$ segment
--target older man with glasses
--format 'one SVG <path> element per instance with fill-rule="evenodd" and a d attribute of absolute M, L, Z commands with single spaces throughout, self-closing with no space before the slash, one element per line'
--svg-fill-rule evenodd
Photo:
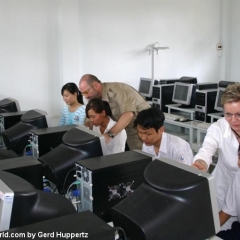
<path fill-rule="evenodd" d="M 215 178 L 217 197 L 219 210 L 221 210 L 223 206 L 225 197 L 229 186 L 237 170 L 239 170 L 239 161 L 240 157 L 239 153 L 240 135 L 240 83 L 236 83 L 228 86 L 225 90 L 222 95 L 221 102 L 223 106 L 224 110 L 224 117 L 220 119 L 216 122 L 210 125 L 201 148 L 199 150 L 193 160 L 193 166 L 201 170 L 207 170 L 209 166 L 212 162 L 212 158 L 216 151 L 218 151 L 218 161 L 214 170 L 212 174 Z M 231 228 L 231 223 L 237 219 L 232 217 L 222 226 L 222 230 L 229 229 Z"/>
<path fill-rule="evenodd" d="M 147 101 L 141 96 L 139 92 L 129 85 L 124 83 L 116 82 L 106 82 L 102 83 L 96 76 L 89 74 L 85 74 L 80 80 L 79 85 L 79 89 L 83 96 L 88 100 L 90 100 L 94 98 L 98 98 L 109 103 L 112 113 L 112 117 L 117 123 L 106 133 L 104 135 L 106 143 L 108 143 L 120 132 L 124 129 L 126 129 L 127 135 L 127 142 L 128 146 L 131 150 L 136 149 L 141 149 L 142 145 L 141 141 L 138 137 L 137 130 L 133 127 L 133 123 L 136 117 L 139 112 L 150 107 Z"/>

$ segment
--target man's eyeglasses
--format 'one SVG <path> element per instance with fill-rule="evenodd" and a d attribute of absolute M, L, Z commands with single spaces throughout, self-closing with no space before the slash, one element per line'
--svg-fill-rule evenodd
<path fill-rule="evenodd" d="M 234 115 L 239 121 L 240 119 L 240 113 L 232 114 L 230 113 L 226 113 L 225 111 L 224 116 L 229 119 L 233 117 Z"/>
<path fill-rule="evenodd" d="M 87 95 L 89 92 L 92 86 L 92 84 L 87 90 L 81 93 L 81 95 Z"/>

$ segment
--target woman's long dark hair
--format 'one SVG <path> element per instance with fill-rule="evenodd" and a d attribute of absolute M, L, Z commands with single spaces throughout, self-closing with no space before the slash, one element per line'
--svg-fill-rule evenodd
<path fill-rule="evenodd" d="M 83 95 L 82 97 L 81 93 L 78 88 L 76 84 L 71 82 L 66 84 L 62 87 L 61 91 L 62 97 L 63 95 L 65 90 L 69 91 L 72 94 L 77 93 L 77 100 L 80 104 L 84 104 L 83 99 Z"/>
<path fill-rule="evenodd" d="M 98 113 L 102 113 L 103 110 L 105 110 L 107 116 L 111 117 L 112 116 L 112 112 L 108 103 L 109 102 L 104 101 L 100 99 L 94 98 L 96 99 L 91 99 L 86 106 L 85 113 L 86 111 L 86 116 L 89 117 L 88 115 L 88 111 L 93 108 L 94 112 Z"/>

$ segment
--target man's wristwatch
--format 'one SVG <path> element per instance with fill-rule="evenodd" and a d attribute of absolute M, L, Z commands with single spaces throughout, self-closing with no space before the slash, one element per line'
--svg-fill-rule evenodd
<path fill-rule="evenodd" d="M 106 133 L 110 136 L 108 137 L 114 138 L 115 136 L 115 134 L 110 131 Z"/>

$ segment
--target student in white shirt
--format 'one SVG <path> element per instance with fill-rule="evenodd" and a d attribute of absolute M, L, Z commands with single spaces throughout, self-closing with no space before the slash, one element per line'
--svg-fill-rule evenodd
<path fill-rule="evenodd" d="M 167 158 L 184 163 L 188 165 L 192 165 L 193 153 L 188 142 L 178 137 L 164 132 L 164 128 L 163 124 L 164 124 L 165 117 L 162 111 L 157 108 L 154 107 L 141 111 L 134 122 L 134 125 L 137 129 L 139 138 L 143 141 L 142 150 L 143 151 L 157 157 L 158 158 L 163 157 Z"/>
<path fill-rule="evenodd" d="M 224 116 L 226 117 L 220 119 L 216 122 L 210 125 L 201 148 L 195 156 L 193 166 L 201 170 L 207 170 L 212 161 L 212 158 L 216 151 L 218 151 L 218 161 L 214 170 L 212 174 L 214 176 L 216 188 L 218 205 L 219 211 L 222 209 L 227 190 L 237 170 L 239 169 L 238 164 L 240 157 L 238 156 L 240 137 L 240 83 L 235 83 L 228 86 L 223 93 L 221 101 L 224 109 Z M 230 229 L 233 221 L 236 221 L 236 218 L 231 218 L 220 228 L 223 230 Z"/>
<path fill-rule="evenodd" d="M 125 150 L 126 141 L 127 137 L 125 129 L 121 130 L 117 135 L 115 135 L 109 131 L 116 123 L 110 116 L 112 115 L 110 107 L 107 102 L 103 101 L 100 99 L 91 99 L 88 103 L 86 107 L 86 115 L 92 124 L 92 130 L 101 134 L 108 133 L 111 139 L 111 140 L 107 145 L 107 153 L 110 154 L 122 152 L 126 151 Z"/>

